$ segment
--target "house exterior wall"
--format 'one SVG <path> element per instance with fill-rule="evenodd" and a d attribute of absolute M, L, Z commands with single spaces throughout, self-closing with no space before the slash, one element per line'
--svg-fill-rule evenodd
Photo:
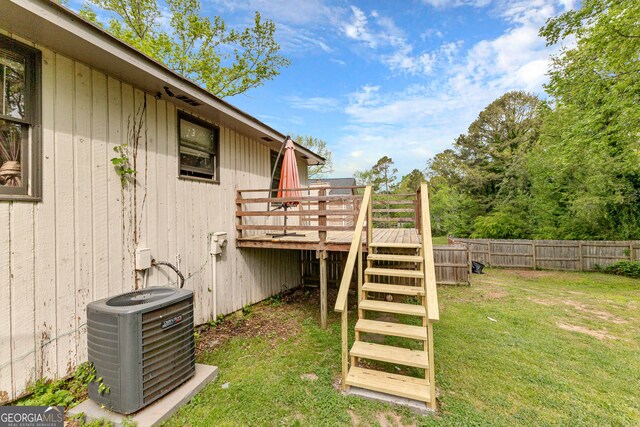
<path fill-rule="evenodd" d="M 88 66 L 36 45 L 42 52 L 42 202 L 0 202 L 0 403 L 12 400 L 24 393 L 28 385 L 40 377 L 64 377 L 87 358 L 86 305 L 91 301 L 142 287 L 145 282 L 143 276 L 134 272 L 136 242 L 151 249 L 152 258 L 176 264 L 187 279 L 184 287 L 195 292 L 195 316 L 197 325 L 212 319 L 217 315 L 229 313 L 300 283 L 299 252 L 235 249 L 235 201 L 237 188 L 267 188 L 270 183 L 270 148 L 229 128 L 220 127 L 220 184 L 178 178 L 177 111 L 188 106 L 156 98 Z M 137 112 L 145 116 L 137 156 L 135 201 L 131 185 L 123 188 L 111 162 L 116 155 L 114 147 L 128 142 L 131 146 L 130 129 Z M 209 233 L 227 231 L 229 243 L 224 253 L 216 258 L 209 255 Z M 170 269 L 151 269 L 147 286 L 162 285 L 176 286 L 177 277 Z M 139 109 L 146 99 L 146 110 Z M 306 167 L 301 178 L 306 182 Z"/>

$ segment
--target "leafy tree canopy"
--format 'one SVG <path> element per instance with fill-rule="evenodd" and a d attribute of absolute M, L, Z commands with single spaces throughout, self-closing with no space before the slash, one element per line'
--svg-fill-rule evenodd
<path fill-rule="evenodd" d="M 604 238 L 619 239 L 638 238 L 640 233 L 640 8 L 635 0 L 584 0 L 580 9 L 567 12 L 549 20 L 539 33 L 552 45 L 570 37 L 575 40 L 571 48 L 564 48 L 553 60 L 550 72 L 550 82 L 546 88 L 556 104 L 555 111 L 547 117 L 539 145 L 530 161 L 530 170 L 535 171 L 532 188 L 534 217 L 540 224 L 539 229 L 542 236 L 562 235 L 571 238 Z"/>
<path fill-rule="evenodd" d="M 358 185 L 372 185 L 373 192 L 380 193 L 392 193 L 396 186 L 397 175 L 397 170 L 394 166 L 393 160 L 387 156 L 382 156 L 370 170 L 362 171 L 355 171 L 354 176 Z"/>
<path fill-rule="evenodd" d="M 481 210 L 490 208 L 499 192 L 507 196 L 520 185 L 515 177 L 519 175 L 522 169 L 520 161 L 524 153 L 531 149 L 533 143 L 538 139 L 541 125 L 542 103 L 535 95 L 520 91 L 514 91 L 505 94 L 487 106 L 470 126 L 467 133 L 459 136 L 454 143 L 455 153 L 455 163 L 460 174 L 459 187 L 477 201 Z"/>
<path fill-rule="evenodd" d="M 200 85 L 218 97 L 225 97 L 243 93 L 252 88 L 257 87 L 278 75 L 281 68 L 289 65 L 289 61 L 279 53 L 280 47 L 274 38 L 276 27 L 272 21 L 262 19 L 259 12 L 255 13 L 253 26 L 240 30 L 229 28 L 221 17 L 217 16 L 212 19 L 201 15 L 201 6 L 199 0 L 166 0 L 159 4 L 157 0 L 87 0 L 80 11 L 82 15 L 104 27 L 114 35 L 178 73 Z M 107 23 L 100 23 L 95 7 L 111 13 Z M 168 11 L 168 21 L 160 11 Z"/>
<path fill-rule="evenodd" d="M 325 158 L 325 164 L 323 165 L 309 166 L 308 171 L 308 177 L 311 179 L 325 178 L 333 172 L 332 153 L 327 146 L 327 144 L 324 140 L 307 135 L 308 136 L 303 136 L 291 135 L 292 139 L 299 144 L 303 146 Z"/>
<path fill-rule="evenodd" d="M 423 172 L 418 169 L 414 169 L 408 174 L 402 177 L 399 184 L 397 185 L 396 192 L 403 194 L 408 194 L 415 193 L 422 183 L 426 181 L 426 179 Z"/>

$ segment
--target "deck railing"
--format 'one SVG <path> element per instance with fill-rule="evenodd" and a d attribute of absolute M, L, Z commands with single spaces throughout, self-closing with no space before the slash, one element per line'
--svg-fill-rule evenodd
<path fill-rule="evenodd" d="M 306 187 L 287 190 L 288 191 L 298 190 L 302 196 L 281 198 L 276 197 L 277 190 L 269 189 L 243 189 L 237 191 L 236 206 L 236 224 L 237 234 L 239 238 L 251 235 L 273 232 L 318 232 L 321 243 L 326 239 L 327 231 L 350 231 L 354 229 L 361 202 L 363 196 L 355 193 L 362 187 Z M 351 194 L 343 194 L 333 195 L 329 193 L 334 190 L 350 190 Z M 297 202 L 297 205 L 288 207 L 285 211 L 281 206 L 286 202 Z M 284 217 L 288 219 L 285 227 Z"/>
<path fill-rule="evenodd" d="M 357 276 L 358 290 L 358 303 L 360 303 L 363 281 L 363 233 L 366 228 L 366 240 L 369 244 L 372 240 L 372 199 L 371 195 L 372 191 L 371 186 L 367 186 L 364 193 L 361 206 L 355 227 L 353 238 L 345 265 L 341 282 L 335 305 L 334 310 L 341 313 L 342 345 L 342 389 L 346 391 L 346 378 L 348 371 L 348 292 L 350 285 L 353 272 L 357 260 L 358 270 Z"/>
<path fill-rule="evenodd" d="M 373 208 L 372 206 L 374 224 L 380 228 L 401 227 L 416 228 L 417 201 L 416 194 L 386 194 L 382 193 L 373 195 Z"/>

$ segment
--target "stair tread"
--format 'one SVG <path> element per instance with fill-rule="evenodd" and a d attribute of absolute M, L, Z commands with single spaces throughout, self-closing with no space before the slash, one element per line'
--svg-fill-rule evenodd
<path fill-rule="evenodd" d="M 359 319 L 356 324 L 355 329 L 357 331 L 369 333 L 374 333 L 384 335 L 388 335 L 414 339 L 421 340 L 427 340 L 427 331 L 425 327 L 404 324 L 364 319 Z"/>
<path fill-rule="evenodd" d="M 420 271 L 412 270 L 399 269 L 389 268 L 380 268 L 370 267 L 365 269 L 365 275 L 378 275 L 382 276 L 403 277 L 415 278 L 419 279 L 424 278 L 424 272 Z"/>
<path fill-rule="evenodd" d="M 412 255 L 390 254 L 383 254 L 374 253 L 367 255 L 367 260 L 380 261 L 385 261 L 408 262 L 417 262 L 415 263 L 423 262 L 423 257 L 418 255 Z"/>
<path fill-rule="evenodd" d="M 430 402 L 430 388 L 427 380 L 395 374 L 383 372 L 357 367 L 351 367 L 348 373 L 346 381 L 347 385 L 371 390 L 425 402 Z"/>
<path fill-rule="evenodd" d="M 408 304 L 391 302 L 370 300 L 362 300 L 359 305 L 359 309 L 375 311 L 387 312 L 391 313 L 412 315 L 419 316 L 426 316 L 426 310 L 424 306 L 420 305 Z"/>
<path fill-rule="evenodd" d="M 368 246 L 373 247 L 380 248 L 378 247 L 395 248 L 406 248 L 417 249 L 421 247 L 421 243 L 399 243 L 379 242 L 371 242 Z"/>
<path fill-rule="evenodd" d="M 361 341 L 355 341 L 349 354 L 356 357 L 409 366 L 420 368 L 428 368 L 428 359 L 426 351 L 414 350 L 392 346 Z"/>
<path fill-rule="evenodd" d="M 372 292 L 390 293 L 397 294 L 413 296 L 421 296 L 425 294 L 425 289 L 421 286 L 408 286 L 389 284 L 366 282 L 362 286 L 363 291 Z"/>

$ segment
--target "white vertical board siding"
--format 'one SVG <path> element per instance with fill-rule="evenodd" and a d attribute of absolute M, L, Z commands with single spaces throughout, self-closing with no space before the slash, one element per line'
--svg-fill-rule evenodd
<path fill-rule="evenodd" d="M 12 367 L 13 355 L 11 341 L 12 337 L 11 320 L 11 299 L 11 267 L 10 258 L 11 248 L 10 229 L 7 227 L 0 227 L 0 334 L 0 402 L 5 402 L 13 396 L 13 382 Z M 4 203 L 0 203 L 0 224 L 9 224 L 11 219 L 10 216 L 10 204 Z"/>
<path fill-rule="evenodd" d="M 76 221 L 74 207 L 75 200 L 73 128 L 74 96 L 74 63 L 70 59 L 56 55 L 55 87 L 51 93 L 54 98 L 54 141 L 43 141 L 44 146 L 53 143 L 55 152 L 54 174 L 55 186 L 54 190 L 56 222 L 55 226 L 56 280 L 56 304 L 57 372 L 58 376 L 63 376 L 69 373 L 76 363 L 76 349 L 74 332 L 76 328 L 76 298 L 75 231 Z M 49 92 L 43 89 L 43 96 Z M 47 195 L 43 195 L 45 205 Z"/>
<path fill-rule="evenodd" d="M 52 377 L 57 375 L 57 341 L 53 339 L 57 333 L 56 309 L 57 305 L 56 273 L 57 269 L 56 260 L 56 247 L 55 230 L 56 226 L 55 207 L 55 149 L 54 144 L 44 144 L 42 157 L 43 175 L 42 190 L 43 202 L 36 205 L 34 228 L 35 228 L 35 297 L 36 307 L 35 314 L 36 374 L 40 377 Z M 54 97 L 51 92 L 55 87 L 55 55 L 49 51 L 44 51 L 42 67 L 43 94 L 42 99 L 42 141 L 53 141 L 55 136 L 54 127 Z M 0 222 L 3 225 L 9 222 Z M 0 378 L 2 373 L 0 369 Z"/>
<path fill-rule="evenodd" d="M 204 323 L 218 314 L 226 314 L 300 283 L 299 255 L 297 251 L 239 249 L 235 247 L 235 197 L 238 188 L 267 188 L 270 183 L 270 150 L 255 140 L 228 128 L 220 128 L 220 184 L 178 178 L 177 111 L 187 105 L 177 105 L 144 93 L 129 85 L 73 60 L 41 48 L 43 55 L 42 73 L 43 197 L 40 203 L 0 202 L 0 387 L 0 404 L 24 394 L 28 385 L 40 377 L 64 377 L 87 358 L 86 305 L 91 301 L 143 287 L 143 276 L 134 272 L 135 242 L 150 248 L 153 258 L 177 265 L 187 279 L 185 286 L 195 292 L 196 323 Z M 144 123 L 136 160 L 136 178 L 137 200 L 133 200 L 131 183 L 123 188 L 111 162 L 116 155 L 114 148 L 124 143 L 131 144 L 129 134 L 145 100 Z M 177 274 L 165 267 L 159 267 L 149 275 L 148 285 L 178 285 Z M 223 255 L 210 256 L 210 233 L 228 232 L 229 243 Z M 301 167 L 301 177 L 306 183 L 306 170 Z"/>

